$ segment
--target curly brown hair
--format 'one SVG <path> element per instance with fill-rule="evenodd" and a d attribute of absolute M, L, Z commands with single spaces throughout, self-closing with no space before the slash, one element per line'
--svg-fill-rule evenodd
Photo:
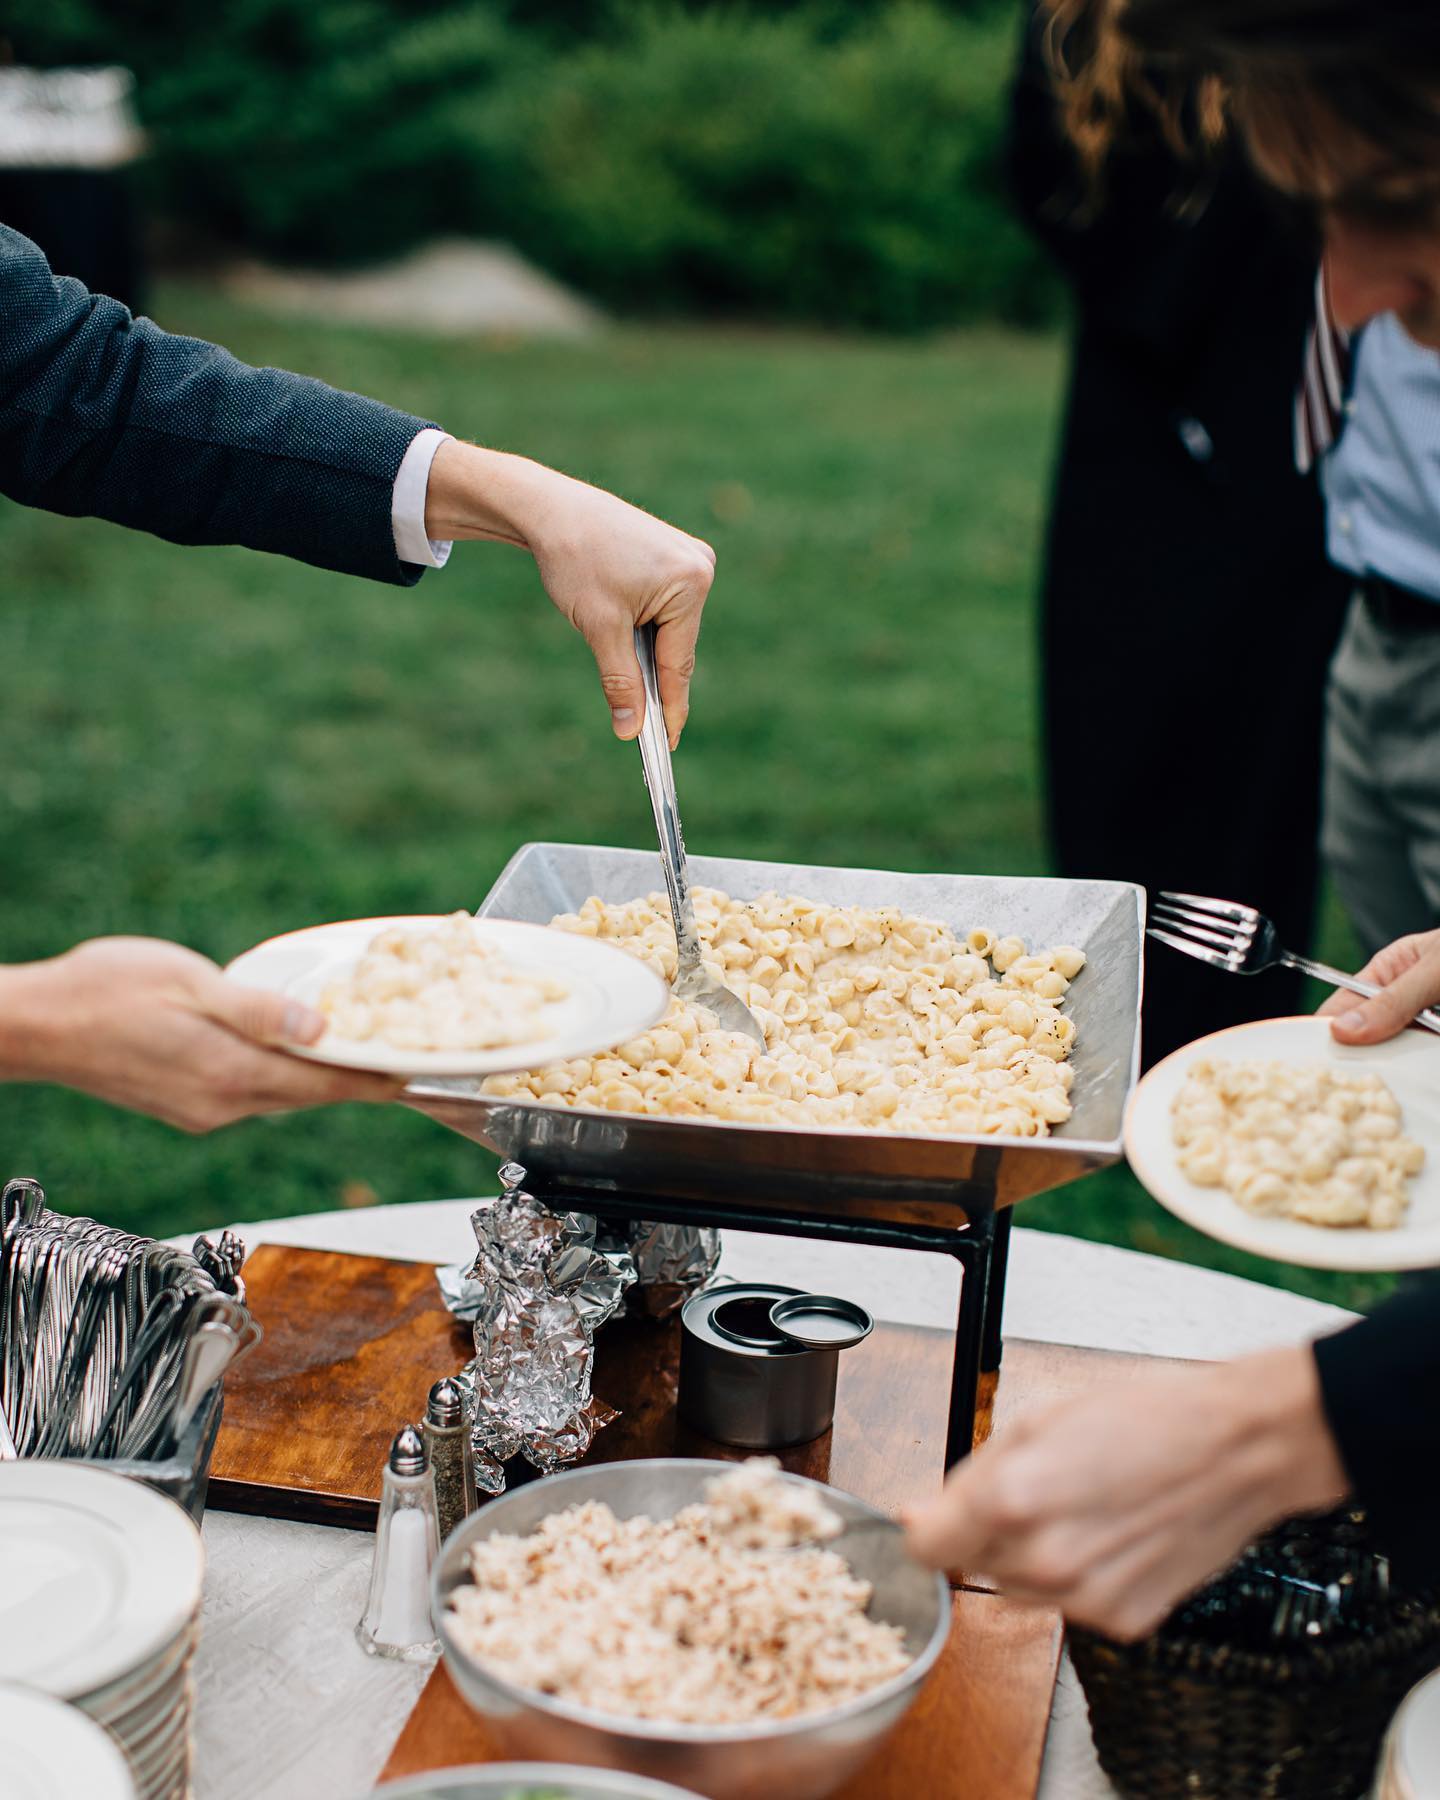
<path fill-rule="evenodd" d="M 1124 28 L 1125 0 L 1041 0 L 1045 51 L 1066 131 L 1089 178 L 1097 180 L 1110 153 L 1128 132 L 1136 103 L 1153 115 L 1174 151 L 1191 158 L 1219 142 L 1225 134 L 1225 95 L 1214 73 L 1179 74 L 1149 61 Z"/>
<path fill-rule="evenodd" d="M 1047 49 L 1064 118 L 1085 167 L 1096 171 L 1123 130 L 1128 108 L 1137 100 L 1151 108 L 1175 148 L 1192 155 L 1220 143 L 1233 121 L 1251 141 L 1263 138 L 1308 193 L 1359 211 L 1384 213 L 1398 203 L 1383 190 L 1391 176 L 1440 176 L 1440 0 L 1044 0 Z M 1338 187 L 1338 167 L 1354 168 L 1355 159 L 1338 154 L 1359 146 L 1369 175 L 1357 185 Z"/>

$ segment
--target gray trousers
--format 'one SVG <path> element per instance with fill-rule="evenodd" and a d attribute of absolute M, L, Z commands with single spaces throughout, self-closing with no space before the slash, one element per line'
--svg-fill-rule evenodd
<path fill-rule="evenodd" d="M 1440 925 L 1440 631 L 1392 629 L 1379 623 L 1358 594 L 1354 597 L 1330 672 L 1327 691 L 1322 833 L 1323 856 L 1368 956 L 1400 936 Z"/>

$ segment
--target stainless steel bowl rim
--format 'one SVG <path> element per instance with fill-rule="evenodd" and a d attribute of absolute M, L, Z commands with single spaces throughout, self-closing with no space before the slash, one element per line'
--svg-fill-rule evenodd
<path fill-rule="evenodd" d="M 376 1790 L 386 1800 L 410 1800 L 435 1793 L 448 1784 L 483 1782 L 534 1785 L 563 1782 L 615 1795 L 615 1800 L 700 1800 L 692 1791 L 648 1777 L 625 1772 L 583 1765 L 527 1762 L 456 1766 L 405 1779 Z"/>
<path fill-rule="evenodd" d="M 950 1594 L 945 1576 L 935 1572 L 934 1583 L 938 1591 L 937 1622 L 928 1641 L 902 1672 L 839 1706 L 802 1713 L 790 1719 L 710 1726 L 648 1719 L 628 1714 L 612 1714 L 571 1703 L 514 1682 L 456 1645 L 448 1632 L 448 1612 L 440 1589 L 441 1562 L 437 1559 L 431 1576 L 431 1613 L 444 1654 L 481 1671 L 486 1679 L 514 1700 L 587 1727 L 653 1742 L 684 1744 L 722 1744 L 777 1740 L 827 1727 L 869 1711 L 885 1699 L 923 1680 L 939 1657 L 952 1625 Z M 581 1478 L 592 1478 L 605 1466 L 633 1471 L 705 1467 L 719 1474 L 736 1465 L 694 1458 L 651 1458 L 565 1470 L 526 1484 L 519 1492 L 530 1496 L 543 1487 L 558 1495 L 554 1511 L 564 1510 L 563 1487 Z M 889 1516 L 851 1493 L 782 1469 L 782 1478 L 858 1509 L 865 1516 L 889 1520 Z M 481 1508 L 454 1532 L 446 1545 L 468 1532 L 473 1537 L 491 1535 L 479 1529 L 500 1499 Z"/>

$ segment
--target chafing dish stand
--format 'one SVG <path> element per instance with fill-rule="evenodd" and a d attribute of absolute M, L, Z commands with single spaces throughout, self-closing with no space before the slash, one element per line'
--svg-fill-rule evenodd
<path fill-rule="evenodd" d="M 960 1281 L 945 1455 L 948 1470 L 973 1447 L 981 1376 L 998 1373 L 1002 1355 L 1002 1315 L 1012 1211 L 976 1208 L 970 1222 L 962 1228 L 943 1228 L 843 1217 L 792 1207 L 783 1211 L 693 1200 L 670 1201 L 651 1195 L 628 1197 L 606 1189 L 587 1189 L 582 1183 L 549 1181 L 540 1173 L 527 1174 L 526 1188 L 554 1209 L 584 1211 L 604 1217 L 635 1218 L 942 1253 L 959 1263 Z"/>

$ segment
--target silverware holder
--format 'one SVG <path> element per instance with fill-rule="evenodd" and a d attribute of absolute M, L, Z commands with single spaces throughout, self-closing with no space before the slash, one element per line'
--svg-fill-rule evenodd
<path fill-rule="evenodd" d="M 84 1219 L 53 1212 L 36 1182 L 9 1182 L 0 1201 L 0 1455 L 78 1460 L 141 1480 L 180 1503 L 198 1521 L 203 1514 L 210 1462 L 221 1419 L 224 1366 L 260 1335 L 243 1304 L 239 1240 L 222 1240 L 221 1250 L 199 1238 L 194 1255 Z"/>

